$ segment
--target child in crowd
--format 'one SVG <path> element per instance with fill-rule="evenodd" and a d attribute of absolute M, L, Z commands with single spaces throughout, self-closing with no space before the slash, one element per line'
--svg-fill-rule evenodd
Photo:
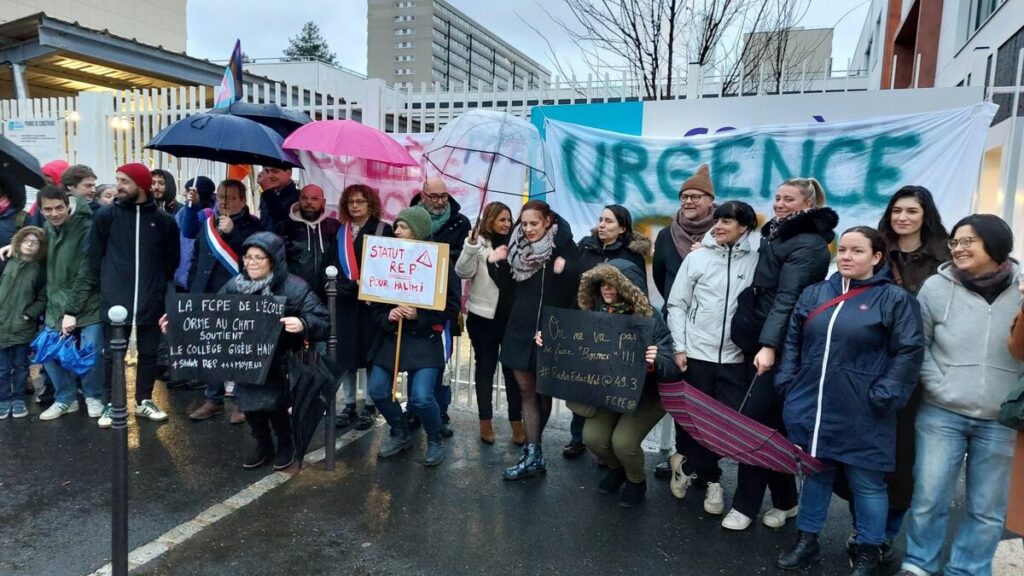
<path fill-rule="evenodd" d="M 21 395 L 27 384 L 29 373 L 29 345 L 36 335 L 39 318 L 45 310 L 45 250 L 46 235 L 42 229 L 34 226 L 25 226 L 12 239 L 12 257 L 7 263 L 0 278 L 0 301 L 3 305 L 0 309 L 0 420 L 6 419 L 10 415 L 17 419 L 27 416 L 28 412 Z"/>

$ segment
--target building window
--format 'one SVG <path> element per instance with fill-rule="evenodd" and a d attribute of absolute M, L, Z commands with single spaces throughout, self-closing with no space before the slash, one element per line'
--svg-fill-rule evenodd
<path fill-rule="evenodd" d="M 395 8 L 410 8 L 415 7 L 416 3 L 414 0 L 410 0 L 406 1 L 400 1 L 395 3 Z"/>
<path fill-rule="evenodd" d="M 415 28 L 395 28 L 394 31 L 394 35 L 398 36 L 411 35 L 415 33 Z"/>
<path fill-rule="evenodd" d="M 411 55 L 403 55 L 399 56 L 395 56 L 394 58 L 396 62 L 410 62 L 415 61 L 415 56 Z"/>
<path fill-rule="evenodd" d="M 408 68 L 402 68 L 398 69 L 395 69 L 394 74 L 397 75 L 411 75 L 414 73 L 412 69 Z"/>
<path fill-rule="evenodd" d="M 398 42 L 394 43 L 394 49 L 408 49 L 416 47 L 414 42 L 404 41 L 406 42 Z"/>
<path fill-rule="evenodd" d="M 968 14 L 967 38 L 969 38 L 986 23 L 988 19 L 1006 0 L 970 0 L 970 8 Z"/>
<path fill-rule="evenodd" d="M 416 20 L 414 15 L 399 15 L 394 17 L 394 21 L 397 22 L 407 22 Z"/>

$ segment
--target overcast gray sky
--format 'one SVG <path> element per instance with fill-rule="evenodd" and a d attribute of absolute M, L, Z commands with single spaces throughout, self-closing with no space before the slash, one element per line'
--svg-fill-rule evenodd
<path fill-rule="evenodd" d="M 341 65 L 362 73 L 366 72 L 366 0 L 339 0 L 315 2 L 268 0 L 234 0 L 198 1 L 188 2 L 188 54 L 212 60 L 228 59 L 236 37 L 241 39 L 243 51 L 253 58 L 280 57 L 290 37 L 296 35 L 306 21 L 315 20 Z M 448 0 L 457 8 L 551 70 L 555 70 L 544 41 L 523 22 L 528 21 L 549 39 L 565 65 L 573 65 L 581 76 L 586 76 L 585 68 L 576 48 L 566 40 L 558 25 L 544 11 L 539 0 Z M 834 69 L 845 70 L 848 57 L 852 57 L 870 2 L 866 0 L 811 0 L 801 26 L 809 28 L 836 26 L 833 48 Z M 572 17 L 561 0 L 547 0 L 542 3 L 553 16 L 567 20 Z"/>

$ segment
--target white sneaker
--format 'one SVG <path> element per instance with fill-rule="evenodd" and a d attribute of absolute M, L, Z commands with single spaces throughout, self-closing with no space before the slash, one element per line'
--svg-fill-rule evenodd
<path fill-rule="evenodd" d="M 112 425 L 112 405 L 108 403 L 104 406 L 103 406 L 101 414 L 97 421 L 98 428 L 110 428 Z"/>
<path fill-rule="evenodd" d="M 724 491 L 720 483 L 714 482 L 708 482 L 706 496 L 704 502 L 704 509 L 707 513 L 715 515 L 721 515 L 724 510 Z"/>
<path fill-rule="evenodd" d="M 54 402 L 50 407 L 40 414 L 39 420 L 47 421 L 56 419 L 68 413 L 77 411 L 79 408 L 77 400 L 74 400 L 70 405 L 58 402 Z"/>
<path fill-rule="evenodd" d="M 147 399 L 142 401 L 136 408 L 136 412 L 135 413 L 137 417 L 144 417 L 154 421 L 165 421 L 169 416 L 164 412 L 151 400 Z"/>
<path fill-rule="evenodd" d="M 89 418 L 99 418 L 102 414 L 105 405 L 100 399 L 92 398 L 86 398 L 85 402 Z"/>
<path fill-rule="evenodd" d="M 722 527 L 730 530 L 739 531 L 747 529 L 752 522 L 751 518 L 741 513 L 734 509 L 732 509 L 726 516 L 721 523 Z"/>
<path fill-rule="evenodd" d="M 775 529 L 782 528 L 786 523 L 787 519 L 792 518 L 797 516 L 799 511 L 799 506 L 795 506 L 788 510 L 782 510 L 775 508 L 769 509 L 763 516 L 762 521 L 765 526 Z"/>
<path fill-rule="evenodd" d="M 696 475 L 687 476 L 683 471 L 682 466 L 685 460 L 685 456 L 676 452 L 669 458 L 670 467 L 672 474 L 670 481 L 670 489 L 672 493 L 677 499 L 685 499 L 686 491 L 696 477 Z"/>

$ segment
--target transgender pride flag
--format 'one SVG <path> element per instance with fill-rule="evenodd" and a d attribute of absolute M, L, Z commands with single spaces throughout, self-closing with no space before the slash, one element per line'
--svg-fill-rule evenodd
<path fill-rule="evenodd" d="M 242 77 L 242 53 L 240 45 L 240 40 L 236 40 L 235 46 L 221 82 L 219 88 L 214 104 L 213 108 L 227 108 L 236 101 L 241 99 L 243 90 Z"/>

